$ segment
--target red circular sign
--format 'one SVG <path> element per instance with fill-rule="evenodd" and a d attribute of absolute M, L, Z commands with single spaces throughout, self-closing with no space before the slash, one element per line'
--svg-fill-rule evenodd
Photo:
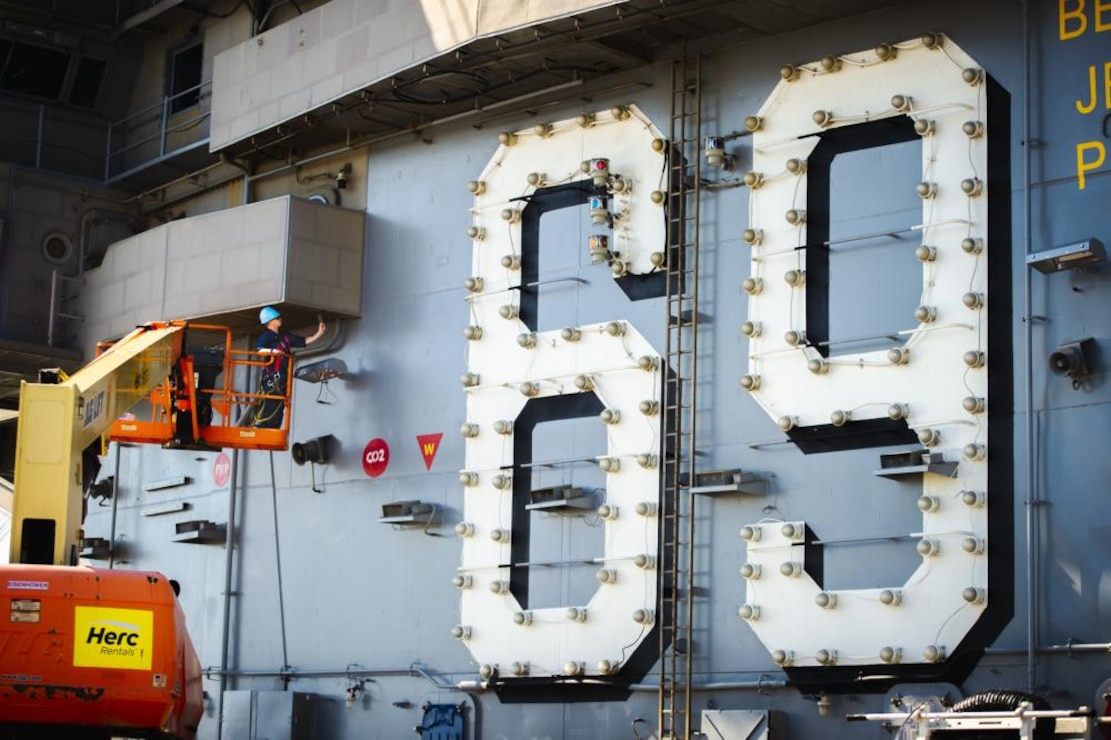
<path fill-rule="evenodd" d="M 231 470 L 231 464 L 227 454 L 220 452 L 216 458 L 213 467 L 213 476 L 215 484 L 219 487 L 225 486 L 228 482 Z"/>
<path fill-rule="evenodd" d="M 374 478 L 383 474 L 387 468 L 389 463 L 389 447 L 385 440 L 378 438 L 370 440 L 366 446 L 363 453 L 362 464 L 364 471 L 368 476 Z"/>

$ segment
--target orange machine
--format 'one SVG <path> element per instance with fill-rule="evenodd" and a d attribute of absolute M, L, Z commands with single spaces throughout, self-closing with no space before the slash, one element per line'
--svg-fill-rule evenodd
<path fill-rule="evenodd" d="M 0 737 L 80 737 L 112 733 L 129 737 L 159 737 L 194 738 L 203 712 L 200 664 L 185 627 L 184 615 L 168 579 L 159 573 L 55 566 L 14 565 L 5 567 L 0 585 L 0 601 L 7 613 L 0 630 Z"/>
<path fill-rule="evenodd" d="M 193 738 L 203 712 L 199 663 L 185 627 L 184 615 L 168 579 L 161 573 L 75 567 L 82 537 L 84 492 L 95 478 L 102 438 L 159 444 L 172 449 L 238 448 L 279 450 L 287 448 L 289 413 L 281 429 L 255 429 L 250 423 L 249 407 L 265 399 L 290 398 L 250 393 L 249 370 L 266 364 L 253 350 L 233 349 L 230 329 L 171 321 L 144 325 L 107 347 L 88 365 L 67 378 L 59 372 L 47 374 L 51 381 L 21 385 L 11 541 L 11 565 L 0 565 L 0 740 L 47 737 L 105 739 L 113 733 L 130 737 Z M 130 410 L 145 406 L 144 420 Z"/>

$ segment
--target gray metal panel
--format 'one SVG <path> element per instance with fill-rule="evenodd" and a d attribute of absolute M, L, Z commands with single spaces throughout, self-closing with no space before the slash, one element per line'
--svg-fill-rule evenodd
<path fill-rule="evenodd" d="M 268 691 L 259 691 L 256 695 L 256 705 L 252 740 L 313 740 L 312 714 L 312 699 L 309 695 L 298 692 Z"/>
<path fill-rule="evenodd" d="M 545 3 L 480 4 L 477 0 L 422 3 L 360 3 L 355 0 L 336 0 L 217 55 L 214 61 L 212 148 L 216 151 L 251 134 L 299 116 L 327 102 L 405 70 L 472 39 L 550 19 L 621 2 L 625 0 L 562 0 Z M 280 107 L 269 104 L 280 99 Z"/>
<path fill-rule="evenodd" d="M 772 734 L 769 722 L 769 713 L 765 711 L 737 710 L 703 710 L 701 717 L 701 733 L 708 740 L 776 740 Z"/>
<path fill-rule="evenodd" d="M 225 691 L 222 721 L 222 736 L 228 740 L 313 740 L 315 731 L 313 719 L 314 700 L 311 695 L 301 692 L 240 690 Z"/>
<path fill-rule="evenodd" d="M 98 339 L 117 337 L 141 321 L 172 319 L 202 319 L 209 323 L 227 323 L 237 313 L 270 303 L 338 316 L 358 316 L 361 301 L 361 282 L 365 216 L 364 212 L 334 207 L 288 196 L 174 221 L 112 245 L 100 267 L 87 273 L 86 311 L 90 314 L 88 334 Z M 97 302 L 96 296 L 112 296 L 117 300 Z M 250 327 L 258 326 L 250 316 Z"/>
<path fill-rule="evenodd" d="M 254 708 L 254 691 L 246 690 L 233 690 L 223 692 L 222 704 L 221 731 L 223 736 L 229 740 L 252 740 L 252 720 Z"/>

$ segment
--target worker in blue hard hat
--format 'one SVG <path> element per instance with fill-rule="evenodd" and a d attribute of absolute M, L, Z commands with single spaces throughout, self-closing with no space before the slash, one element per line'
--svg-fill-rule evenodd
<path fill-rule="evenodd" d="M 258 353 L 269 358 L 261 373 L 259 394 L 265 396 L 279 396 L 280 398 L 262 398 L 253 422 L 253 426 L 276 429 L 282 427 L 291 351 L 312 344 L 321 338 L 327 329 L 323 319 L 319 321 L 317 330 L 313 335 L 305 337 L 281 330 L 282 318 L 280 312 L 272 306 L 262 308 L 259 315 L 260 323 L 266 327 L 256 343 Z"/>

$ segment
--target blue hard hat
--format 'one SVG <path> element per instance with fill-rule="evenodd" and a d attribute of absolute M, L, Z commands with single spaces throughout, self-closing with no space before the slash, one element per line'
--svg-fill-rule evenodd
<path fill-rule="evenodd" d="M 269 323 L 271 321 L 280 317 L 279 311 L 271 306 L 267 306 L 262 308 L 259 315 L 260 323 L 264 325 Z"/>

